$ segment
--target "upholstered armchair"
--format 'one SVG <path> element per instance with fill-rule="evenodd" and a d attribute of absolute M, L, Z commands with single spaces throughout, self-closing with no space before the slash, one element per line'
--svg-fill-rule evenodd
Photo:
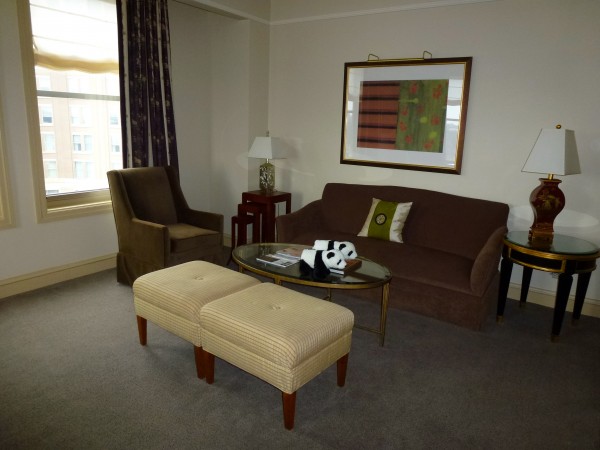
<path fill-rule="evenodd" d="M 145 167 L 111 171 L 107 172 L 118 238 L 117 277 L 118 282 L 132 285 L 136 278 L 146 273 L 192 260 L 205 260 L 222 264 L 223 224 L 223 215 L 190 209 L 182 192 L 177 174 L 172 167 Z"/>

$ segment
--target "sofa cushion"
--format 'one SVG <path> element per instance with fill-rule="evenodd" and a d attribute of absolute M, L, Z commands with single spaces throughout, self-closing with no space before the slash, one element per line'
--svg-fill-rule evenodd
<path fill-rule="evenodd" d="M 357 236 L 362 236 L 402 243 L 402 231 L 412 203 L 401 203 L 386 201 L 379 199 L 373 198 L 371 208 L 363 226 Z"/>

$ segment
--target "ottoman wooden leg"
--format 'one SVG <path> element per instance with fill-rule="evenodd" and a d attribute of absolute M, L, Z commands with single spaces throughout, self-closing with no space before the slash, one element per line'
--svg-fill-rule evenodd
<path fill-rule="evenodd" d="M 348 361 L 349 354 L 347 354 L 338 359 L 337 362 L 337 383 L 339 387 L 343 387 L 345 384 L 346 375 L 347 371 Z"/>
<path fill-rule="evenodd" d="M 213 384 L 214 380 L 215 356 L 212 354 L 202 349 L 201 351 L 203 356 L 204 373 L 207 384 Z"/>
<path fill-rule="evenodd" d="M 294 426 L 295 412 L 296 396 L 296 392 L 289 394 L 282 391 L 283 410 L 284 418 L 284 425 L 286 429 L 291 430 Z"/>
<path fill-rule="evenodd" d="M 136 316 L 137 320 L 138 331 L 139 339 L 141 345 L 144 346 L 147 344 L 147 319 L 144 318 L 140 316 Z"/>
<path fill-rule="evenodd" d="M 202 347 L 194 346 L 195 361 L 196 365 L 197 375 L 199 379 L 203 379 L 205 376 L 203 352 Z"/>

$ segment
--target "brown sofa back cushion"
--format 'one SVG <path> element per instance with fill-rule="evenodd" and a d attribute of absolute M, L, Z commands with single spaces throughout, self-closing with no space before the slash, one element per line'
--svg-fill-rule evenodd
<path fill-rule="evenodd" d="M 506 225 L 508 214 L 508 205 L 502 203 L 465 197 L 428 190 L 395 186 L 386 186 L 328 183 L 324 189 L 322 199 L 323 214 L 326 224 L 329 229 L 357 235 L 367 217 L 373 197 L 388 201 L 413 203 L 402 234 L 405 243 L 431 248 L 467 257 L 474 260 L 489 236 L 499 227 Z"/>
<path fill-rule="evenodd" d="M 164 225 L 168 225 L 177 223 L 177 213 L 174 204 L 173 195 L 166 170 L 162 167 L 149 167 L 140 169 L 122 171 L 125 187 L 134 212 L 137 218 L 147 221 Z"/>

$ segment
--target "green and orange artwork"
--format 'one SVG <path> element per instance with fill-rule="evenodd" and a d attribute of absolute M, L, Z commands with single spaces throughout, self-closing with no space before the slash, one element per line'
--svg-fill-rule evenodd
<path fill-rule="evenodd" d="M 363 147 L 442 153 L 446 118 L 449 80 L 436 80 L 367 81 L 362 83 L 358 123 L 358 134 L 357 145 Z"/>

